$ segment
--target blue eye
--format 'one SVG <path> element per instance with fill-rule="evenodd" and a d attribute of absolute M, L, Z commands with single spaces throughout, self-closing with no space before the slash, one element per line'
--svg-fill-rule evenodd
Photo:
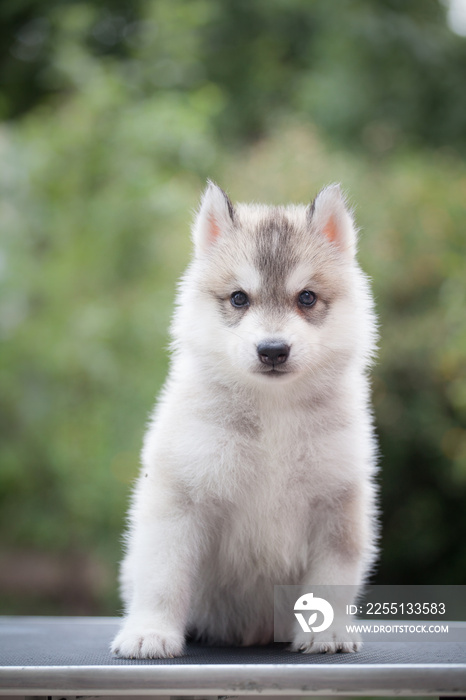
<path fill-rule="evenodd" d="M 298 301 L 300 305 L 307 307 L 312 307 L 316 303 L 317 299 L 317 295 L 313 292 L 308 290 L 304 290 L 299 294 Z"/>
<path fill-rule="evenodd" d="M 234 307 L 239 308 L 244 307 L 249 305 L 249 301 L 248 297 L 245 293 L 240 291 L 236 291 L 231 295 L 230 299 L 231 303 Z"/>

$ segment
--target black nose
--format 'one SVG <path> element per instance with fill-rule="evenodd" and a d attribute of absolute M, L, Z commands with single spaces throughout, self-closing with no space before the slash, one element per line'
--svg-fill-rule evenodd
<path fill-rule="evenodd" d="M 263 364 L 273 366 L 285 363 L 289 355 L 290 347 L 286 344 L 280 341 L 265 341 L 257 346 L 257 350 L 260 360 Z"/>

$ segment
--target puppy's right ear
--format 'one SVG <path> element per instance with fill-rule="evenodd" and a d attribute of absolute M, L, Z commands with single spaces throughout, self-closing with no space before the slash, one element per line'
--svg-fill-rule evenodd
<path fill-rule="evenodd" d="M 201 253 L 206 252 L 213 243 L 227 230 L 231 229 L 235 221 L 235 210 L 230 200 L 224 191 L 218 186 L 209 180 L 202 197 L 200 207 L 195 219 L 192 233 L 196 251 Z"/>

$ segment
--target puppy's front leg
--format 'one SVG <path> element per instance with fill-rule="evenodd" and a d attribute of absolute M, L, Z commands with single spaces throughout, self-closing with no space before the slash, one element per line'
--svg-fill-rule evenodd
<path fill-rule="evenodd" d="M 313 632 L 306 632 L 297 624 L 295 628 L 291 649 L 305 653 L 320 653 L 355 652 L 361 648 L 361 639 L 359 633 L 347 630 L 347 625 L 351 623 L 351 619 L 347 614 L 347 606 L 354 603 L 362 585 L 375 551 L 373 525 L 373 489 L 362 486 L 346 491 L 333 503 L 322 504 L 319 517 L 317 546 L 304 585 L 311 590 L 313 586 L 322 586 L 334 611 L 334 619 L 328 630 Z"/>
<path fill-rule="evenodd" d="M 137 502 L 133 512 L 137 517 L 133 528 L 130 532 L 128 554 L 124 564 L 129 598 L 125 620 L 122 628 L 111 646 L 112 651 L 122 657 L 137 658 L 164 658 L 182 655 L 186 624 L 193 580 L 197 569 L 201 537 L 198 517 L 192 506 L 178 503 L 172 498 L 162 498 L 159 491 L 158 498 L 159 503 Z"/>

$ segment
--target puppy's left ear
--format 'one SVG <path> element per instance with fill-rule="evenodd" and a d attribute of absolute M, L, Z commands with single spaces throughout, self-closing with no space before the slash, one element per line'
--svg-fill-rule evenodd
<path fill-rule="evenodd" d="M 308 211 L 308 216 L 313 230 L 325 236 L 327 240 L 343 252 L 353 257 L 355 256 L 357 239 L 354 221 L 341 190 L 340 185 L 334 184 L 323 189 L 317 196 Z"/>
<path fill-rule="evenodd" d="M 208 181 L 207 187 L 202 196 L 200 207 L 194 222 L 193 231 L 193 236 L 196 252 L 205 252 L 214 244 L 216 240 L 233 226 L 235 219 L 235 210 L 230 200 L 224 191 L 217 185 L 210 181 Z"/>

